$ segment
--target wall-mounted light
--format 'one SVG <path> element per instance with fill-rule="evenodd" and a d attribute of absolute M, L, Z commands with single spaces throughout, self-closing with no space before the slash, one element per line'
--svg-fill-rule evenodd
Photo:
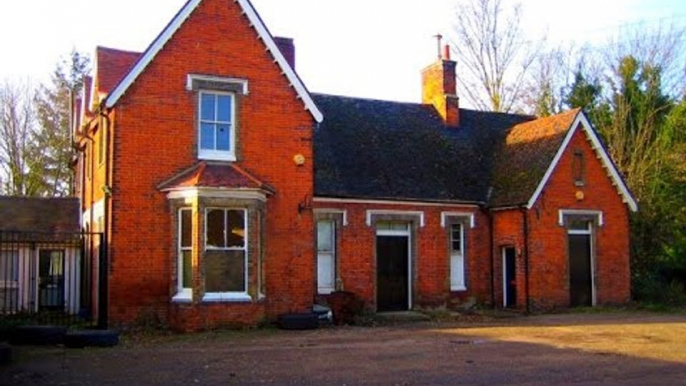
<path fill-rule="evenodd" d="M 296 165 L 296 166 L 300 166 L 304 165 L 306 160 L 304 155 L 300 154 L 296 154 L 293 158 L 293 160 Z"/>

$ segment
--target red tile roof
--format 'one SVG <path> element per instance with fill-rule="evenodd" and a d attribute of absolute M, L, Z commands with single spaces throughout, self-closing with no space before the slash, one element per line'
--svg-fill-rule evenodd
<path fill-rule="evenodd" d="M 98 46 L 96 50 L 96 66 L 97 72 L 95 80 L 98 88 L 98 92 L 107 94 L 115 88 L 137 61 L 142 54 L 138 52 L 126 51 Z"/>
<path fill-rule="evenodd" d="M 232 163 L 216 163 L 201 161 L 192 167 L 180 173 L 158 186 L 161 191 L 183 188 L 197 187 L 208 188 L 258 189 L 266 190 L 274 193 L 274 189 L 261 181 L 250 173 L 237 165 Z"/>
<path fill-rule="evenodd" d="M 493 207 L 515 206 L 527 203 L 534 193 L 552 162 L 573 122 L 579 113 L 581 109 L 574 109 L 564 113 L 549 117 L 541 118 L 514 126 L 509 130 L 502 148 L 497 157 L 493 179 L 494 191 L 490 202 Z"/>

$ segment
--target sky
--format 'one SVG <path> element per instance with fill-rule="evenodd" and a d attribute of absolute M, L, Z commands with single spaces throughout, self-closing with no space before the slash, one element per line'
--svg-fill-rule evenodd
<path fill-rule="evenodd" d="M 297 71 L 309 89 L 316 92 L 381 99 L 416 102 L 420 100 L 420 71 L 436 58 L 435 33 L 449 34 L 460 0 L 251 0 L 273 35 L 295 38 Z M 0 0 L 0 80 L 46 82 L 56 63 L 73 49 L 92 55 L 97 45 L 130 50 L 144 50 L 187 0 Z M 523 14 L 521 22 L 527 38 L 533 40 L 545 35 L 550 46 L 567 44 L 599 46 L 618 33 L 619 27 L 641 23 L 651 26 L 666 22 L 686 26 L 686 0 L 521 0 Z M 517 0 L 502 0 L 507 8 Z"/>

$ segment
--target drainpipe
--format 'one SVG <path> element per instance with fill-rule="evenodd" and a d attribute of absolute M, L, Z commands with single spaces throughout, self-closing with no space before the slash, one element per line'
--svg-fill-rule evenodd
<path fill-rule="evenodd" d="M 520 208 L 523 220 L 523 237 L 524 239 L 523 248 L 525 271 L 525 294 L 526 312 L 528 315 L 531 311 L 530 300 L 530 294 L 529 253 L 529 232 L 528 211 L 525 205 Z"/>
<path fill-rule="evenodd" d="M 98 326 L 103 329 L 108 328 L 109 288 L 109 249 L 110 237 L 109 210 L 111 203 L 111 173 L 109 148 L 111 143 L 111 131 L 112 133 L 111 121 L 106 112 L 101 108 L 98 113 L 103 119 L 105 124 L 101 124 L 100 130 L 104 130 L 105 138 L 105 143 L 103 147 L 105 164 L 104 169 L 105 179 L 103 189 L 104 196 L 103 203 L 103 220 L 104 228 L 102 231 L 102 239 L 100 245 L 101 256 L 104 254 L 108 258 L 100 259 L 99 282 L 100 282 L 99 299 Z"/>
<path fill-rule="evenodd" d="M 491 305 L 494 310 L 496 308 L 495 295 L 495 289 L 494 266 L 494 228 L 494 218 L 492 212 L 489 210 L 485 210 L 489 220 L 489 243 L 490 265 L 490 277 Z"/>

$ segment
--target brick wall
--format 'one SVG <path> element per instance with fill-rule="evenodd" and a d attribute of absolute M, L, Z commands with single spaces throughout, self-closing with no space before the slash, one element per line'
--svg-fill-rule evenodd
<path fill-rule="evenodd" d="M 418 217 L 401 214 L 383 215 L 372 217 L 381 220 L 401 219 L 403 221 L 410 221 L 412 225 L 411 245 L 413 286 L 413 303 L 416 308 L 449 306 L 453 307 L 472 299 L 482 303 L 490 303 L 490 275 L 488 217 L 478 208 L 466 206 L 443 206 L 413 205 L 317 202 L 315 206 L 318 210 L 331 209 L 346 211 L 348 225 L 339 228 L 337 234 L 337 253 L 338 275 L 341 280 L 344 290 L 357 294 L 365 303 L 366 307 L 372 310 L 376 309 L 376 227 L 366 225 L 367 210 L 420 211 L 424 213 L 425 226 L 420 226 Z M 465 233 L 466 254 L 465 263 L 467 291 L 450 292 L 450 283 L 449 231 L 441 225 L 441 212 L 455 212 L 474 213 L 477 227 L 471 228 L 466 220 Z"/>
<path fill-rule="evenodd" d="M 183 328 L 191 329 L 229 323 L 253 323 L 264 317 L 272 317 L 282 312 L 303 310 L 310 307 L 313 295 L 311 286 L 313 271 L 313 225 L 311 212 L 298 212 L 298 204 L 312 196 L 312 135 L 313 121 L 287 80 L 234 1 L 208 0 L 201 4 L 172 38 L 117 104 L 114 136 L 113 227 L 111 248 L 110 315 L 114 323 L 132 323 L 143 315 L 153 314 L 165 321 L 181 323 Z M 237 149 L 239 165 L 276 189 L 266 204 L 266 232 L 263 247 L 267 299 L 265 305 L 225 304 L 194 307 L 170 305 L 174 261 L 176 252 L 171 236 L 173 225 L 169 202 L 165 194 L 156 189 L 157 185 L 197 162 L 197 93 L 184 89 L 188 73 L 248 79 L 250 95 L 237 97 Z M 304 166 L 297 167 L 292 160 L 295 154 L 303 154 L 307 160 Z"/>
<path fill-rule="evenodd" d="M 578 130 L 574 136 L 538 200 L 532 209 L 526 212 L 529 226 L 529 289 L 533 309 L 546 309 L 569 306 L 569 263 L 567 229 L 559 224 L 559 209 L 567 209 L 603 211 L 605 225 L 594 229 L 593 241 L 595 249 L 595 283 L 597 304 L 616 304 L 628 302 L 630 296 L 629 243 L 628 210 L 585 136 L 583 130 Z M 496 304 L 502 304 L 502 246 L 515 246 L 517 253 L 517 271 L 518 307 L 524 309 L 526 292 L 523 226 L 524 218 L 519 209 L 494 212 L 494 248 Z M 575 150 L 582 152 L 585 163 L 585 185 L 576 187 L 573 173 L 573 159 Z M 577 199 L 577 192 L 583 192 L 583 199 Z"/>

